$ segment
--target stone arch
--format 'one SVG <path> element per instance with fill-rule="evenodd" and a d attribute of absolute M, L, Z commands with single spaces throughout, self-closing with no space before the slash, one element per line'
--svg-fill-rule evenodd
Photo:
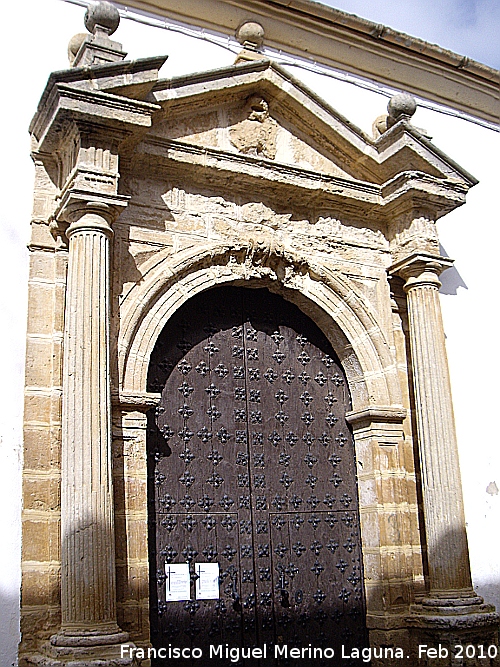
<path fill-rule="evenodd" d="M 291 301 L 312 318 L 324 332 L 338 355 L 349 382 L 354 412 L 374 407 L 401 406 L 402 401 L 395 363 L 390 353 L 389 345 L 375 316 L 365 303 L 363 297 L 347 279 L 331 269 L 313 264 L 306 259 L 277 246 L 254 245 L 250 242 L 236 247 L 221 245 L 186 250 L 172 257 L 165 250 L 149 260 L 144 269 L 143 280 L 131 288 L 122 301 L 122 327 L 118 341 L 120 389 L 125 394 L 143 394 L 146 390 L 146 382 L 150 356 L 160 332 L 173 313 L 192 296 L 218 285 L 237 284 L 253 287 L 265 287 Z"/>
<path fill-rule="evenodd" d="M 392 547 L 401 549 L 400 536 L 411 520 L 412 472 L 406 471 L 399 447 L 404 437 L 401 424 L 405 416 L 395 361 L 381 325 L 361 294 L 345 276 L 331 268 L 314 264 L 298 254 L 285 252 L 281 247 L 258 247 L 243 243 L 237 247 L 225 244 L 186 249 L 173 257 L 170 249 L 159 252 L 142 266 L 143 280 L 131 287 L 122 302 L 122 327 L 119 339 L 120 402 L 125 410 L 123 424 L 142 452 L 146 452 L 146 418 L 142 422 L 142 433 L 138 432 L 137 407 L 142 411 L 154 403 L 154 397 L 147 393 L 147 378 L 151 355 L 159 335 L 172 315 L 193 296 L 218 286 L 234 284 L 251 288 L 265 287 L 295 304 L 318 325 L 329 340 L 345 371 L 352 401 L 352 418 L 347 417 L 353 428 L 356 459 L 367 466 L 358 470 L 358 489 L 362 543 L 369 548 L 369 566 L 365 570 L 364 581 L 368 624 L 376 623 L 379 616 L 388 612 L 393 599 L 409 601 L 414 573 L 409 571 L 402 582 L 400 577 L 393 583 L 386 575 Z M 391 464 L 396 475 L 405 481 L 402 508 L 386 510 L 384 505 L 385 483 L 380 469 Z M 419 552 L 412 536 L 404 547 L 410 553 Z M 136 546 L 147 562 L 148 552 L 146 543 Z M 390 463 L 388 457 L 395 456 L 397 463 Z M 390 453 L 382 452 L 388 444 Z"/>

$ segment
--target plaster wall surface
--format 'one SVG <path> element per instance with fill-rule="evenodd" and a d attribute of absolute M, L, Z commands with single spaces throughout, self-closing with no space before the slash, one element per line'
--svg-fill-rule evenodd
<path fill-rule="evenodd" d="M 457 263 L 442 276 L 442 302 L 456 415 L 473 580 L 479 594 L 500 608 L 500 574 L 498 526 L 500 522 L 500 452 L 495 428 L 490 428 L 496 408 L 499 355 L 495 338 L 494 307 L 496 288 L 496 250 L 498 246 L 497 205 L 498 168 L 493 159 L 498 155 L 499 135 L 493 131 L 422 108 L 413 119 L 416 126 L 425 128 L 433 137 L 435 144 L 481 181 L 469 194 L 467 205 L 445 217 L 439 224 L 442 247 Z M 16 39 L 2 43 L 2 62 L 16 63 L 5 71 L 4 85 L 16 103 L 2 111 L 3 146 L 10 159 L 2 164 L 2 183 L 5 194 L 2 209 L 2 311 L 5 325 L 1 328 L 3 417 L 0 447 L 2 462 L 0 469 L 0 528 L 4 546 L 0 553 L 0 667 L 15 665 L 18 639 L 18 613 L 20 574 L 20 502 L 22 396 L 26 319 L 27 246 L 34 170 L 29 158 L 28 125 L 49 72 L 68 67 L 65 55 L 68 38 L 82 30 L 83 9 L 57 0 L 31 1 L 23 5 L 30 19 Z M 168 53 L 170 57 L 160 74 L 164 77 L 227 65 L 234 61 L 231 53 L 213 45 L 170 32 L 123 20 L 116 36 L 132 58 Z M 295 67 L 292 72 L 340 112 L 368 133 L 374 119 L 385 111 L 387 97 L 333 79 L 298 71 Z M 9 5 L 7 23 L 15 26 L 19 21 L 19 10 Z"/>

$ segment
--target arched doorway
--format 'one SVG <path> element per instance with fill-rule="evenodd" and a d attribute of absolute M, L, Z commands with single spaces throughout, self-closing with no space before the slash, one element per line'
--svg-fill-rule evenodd
<path fill-rule="evenodd" d="M 364 596 L 354 445 L 344 414 L 351 408 L 348 387 L 339 361 L 322 331 L 295 306 L 263 289 L 220 287 L 194 297 L 176 312 L 161 333 L 150 361 L 148 391 L 162 392 L 162 400 L 148 428 L 151 573 L 151 640 L 156 647 L 201 647 L 206 660 L 210 655 L 210 646 L 223 647 L 213 660 L 226 657 L 225 649 L 267 645 L 267 663 L 273 664 L 274 644 L 279 645 L 280 664 L 292 647 L 304 649 L 302 664 L 323 664 L 318 651 L 315 656 L 308 650 L 333 648 L 340 657 L 341 645 L 359 647 L 366 644 Z M 214 586 L 209 579 L 218 575 L 220 579 Z M 325 664 L 335 664 L 326 653 Z"/>

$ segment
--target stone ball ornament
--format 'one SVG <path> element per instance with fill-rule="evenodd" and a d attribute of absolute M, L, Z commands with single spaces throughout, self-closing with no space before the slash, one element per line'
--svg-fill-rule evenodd
<path fill-rule="evenodd" d="M 108 2 L 99 2 L 98 4 L 92 5 L 87 8 L 84 19 L 85 27 L 91 33 L 95 33 L 96 27 L 100 28 L 109 35 L 112 35 L 116 30 L 120 22 L 120 16 L 117 8 Z"/>
<path fill-rule="evenodd" d="M 68 45 L 68 59 L 71 66 L 75 60 L 77 54 L 84 41 L 87 39 L 88 35 L 85 33 L 78 33 L 71 38 Z"/>
<path fill-rule="evenodd" d="M 387 109 L 390 117 L 396 121 L 403 117 L 409 117 L 413 116 L 417 108 L 417 104 L 415 98 L 411 95 L 407 93 L 398 93 L 390 98 Z"/>
<path fill-rule="evenodd" d="M 236 37 L 238 41 L 242 45 L 246 43 L 254 44 L 258 48 L 262 46 L 264 39 L 264 28 L 259 23 L 252 21 L 248 21 L 240 25 L 236 32 Z"/>

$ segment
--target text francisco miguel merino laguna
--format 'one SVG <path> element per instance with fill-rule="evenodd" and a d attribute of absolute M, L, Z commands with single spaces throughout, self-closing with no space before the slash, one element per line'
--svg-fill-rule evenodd
<path fill-rule="evenodd" d="M 170 646 L 157 648 L 139 648 L 129 644 L 121 644 L 121 658 L 152 659 L 197 659 L 205 657 L 212 659 L 224 659 L 236 664 L 240 659 L 259 658 L 264 659 L 268 657 L 300 659 L 333 659 L 334 657 L 344 659 L 353 658 L 368 662 L 374 657 L 383 658 L 393 658 L 400 659 L 405 657 L 401 648 L 386 647 L 382 648 L 349 648 L 342 645 L 339 652 L 330 647 L 322 648 L 311 646 L 298 648 L 289 646 L 285 644 L 278 644 L 269 646 L 265 644 L 261 647 L 232 647 L 227 644 L 213 645 L 208 646 L 208 657 L 201 648 L 188 647 L 182 648 Z"/>

